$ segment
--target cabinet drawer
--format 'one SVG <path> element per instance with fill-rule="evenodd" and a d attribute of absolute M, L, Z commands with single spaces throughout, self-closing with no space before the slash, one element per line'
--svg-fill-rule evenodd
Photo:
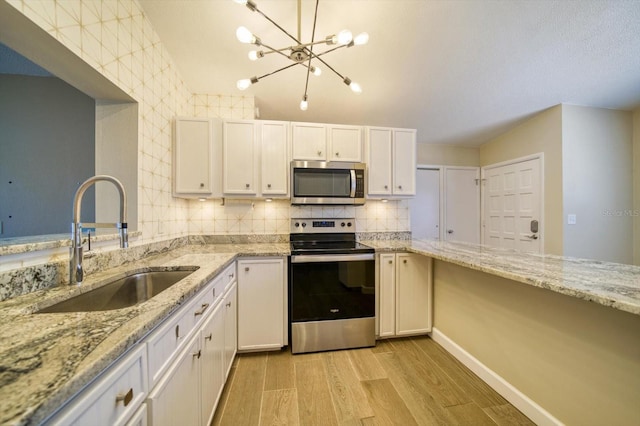
<path fill-rule="evenodd" d="M 82 425 L 99 424 L 122 425 L 130 419 L 145 400 L 148 390 L 146 369 L 147 365 L 146 351 L 144 345 L 139 345 L 108 369 L 93 383 L 67 405 L 47 424 L 58 425 Z"/>
<path fill-rule="evenodd" d="M 236 262 L 234 262 L 226 268 L 222 274 L 222 278 L 224 283 L 223 289 L 223 293 L 227 291 L 236 280 Z"/>

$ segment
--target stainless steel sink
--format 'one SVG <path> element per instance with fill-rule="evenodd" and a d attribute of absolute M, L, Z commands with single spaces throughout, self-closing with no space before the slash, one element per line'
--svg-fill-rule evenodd
<path fill-rule="evenodd" d="M 133 273 L 92 290 L 40 310 L 36 313 L 49 313 L 103 311 L 130 307 L 150 299 L 170 287 L 195 271 L 198 267 L 182 267 L 177 270 L 157 270 L 151 269 L 141 272 Z"/>

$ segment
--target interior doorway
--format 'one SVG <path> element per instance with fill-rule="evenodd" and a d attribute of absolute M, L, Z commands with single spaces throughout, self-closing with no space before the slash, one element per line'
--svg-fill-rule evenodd
<path fill-rule="evenodd" d="M 543 208 L 543 193 L 542 154 L 533 156 L 487 166 L 482 168 L 483 183 L 484 187 L 482 193 L 483 217 L 482 238 L 483 244 L 498 247 L 510 248 L 525 252 L 543 253 L 544 223 L 542 216 Z"/>

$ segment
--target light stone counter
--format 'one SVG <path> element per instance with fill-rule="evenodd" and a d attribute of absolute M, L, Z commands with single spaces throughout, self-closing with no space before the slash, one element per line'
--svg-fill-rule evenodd
<path fill-rule="evenodd" d="M 233 239 L 224 244 L 214 244 L 206 238 L 195 237 L 186 245 L 181 242 L 165 251 L 125 265 L 90 274 L 81 288 L 64 286 L 34 292 L 0 302 L 0 424 L 38 424 L 180 306 L 239 256 L 289 256 L 289 244 L 285 241 L 244 243 Z M 546 255 L 536 255 L 467 244 L 409 240 L 378 239 L 361 241 L 380 252 L 407 251 L 509 279 L 640 315 L 640 267 Z M 150 266 L 174 267 L 179 266 L 199 266 L 198 270 L 177 284 L 150 300 L 134 307 L 110 311 L 67 314 L 32 314 L 37 310 L 70 297 L 81 290 L 86 291 L 124 272 Z M 120 250 L 108 255 L 118 261 Z"/>
<path fill-rule="evenodd" d="M 413 240 L 403 241 L 377 241 L 362 241 L 362 243 L 373 247 L 378 251 L 404 251 L 417 253 L 472 269 L 592 302 L 634 314 L 640 315 L 640 267 L 615 263 L 548 255 L 532 254 L 471 244 Z"/>
<path fill-rule="evenodd" d="M 239 256 L 288 256 L 289 244 L 273 243 L 269 244 L 242 244 L 188 245 L 118 267 L 88 275 L 81 287 L 63 286 L 35 292 L 0 302 L 0 424 L 37 424 L 46 418 L 109 365 L 185 302 Z M 181 281 L 153 298 L 134 307 L 101 312 L 34 314 L 37 310 L 95 287 L 126 272 L 151 266 L 171 269 L 179 266 L 199 266 L 197 270 Z"/>

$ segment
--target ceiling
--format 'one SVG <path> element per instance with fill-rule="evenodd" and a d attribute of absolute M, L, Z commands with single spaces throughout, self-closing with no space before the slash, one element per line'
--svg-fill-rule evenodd
<path fill-rule="evenodd" d="M 640 0 L 556 1 L 426 0 L 320 0 L 315 40 L 348 28 L 355 34 L 365 31 L 371 36 L 368 45 L 340 49 L 323 57 L 335 70 L 359 83 L 363 89 L 363 94 L 355 94 L 322 63 L 323 74 L 318 77 L 311 76 L 308 89 L 309 107 L 306 112 L 299 109 L 306 78 L 306 68 L 297 66 L 265 78 L 242 93 L 236 87 L 236 80 L 265 74 L 289 64 L 287 58 L 273 54 L 255 62 L 248 61 L 247 53 L 256 47 L 242 44 L 235 38 L 236 27 L 245 25 L 266 44 L 280 49 L 293 42 L 257 13 L 230 0 L 139 0 L 146 15 L 174 60 L 187 86 L 195 93 L 254 95 L 261 119 L 321 122 L 418 128 L 418 142 L 477 146 L 504 132 L 521 121 L 540 111 L 560 103 L 629 110 L 640 107 Z M 258 8 L 293 35 L 297 35 L 297 0 L 255 0 Z M 315 0 L 301 0 L 301 33 L 303 42 L 310 42 Z M 315 51 L 324 51 L 322 44 Z"/>

